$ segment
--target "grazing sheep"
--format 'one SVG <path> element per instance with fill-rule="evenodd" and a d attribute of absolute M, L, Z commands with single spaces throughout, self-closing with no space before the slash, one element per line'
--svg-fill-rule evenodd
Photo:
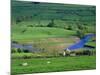
<path fill-rule="evenodd" d="M 48 61 L 47 60 L 47 64 L 50 64 L 52 62 Z"/>
<path fill-rule="evenodd" d="M 25 63 L 20 64 L 23 66 L 28 66 L 28 63 L 25 62 Z"/>

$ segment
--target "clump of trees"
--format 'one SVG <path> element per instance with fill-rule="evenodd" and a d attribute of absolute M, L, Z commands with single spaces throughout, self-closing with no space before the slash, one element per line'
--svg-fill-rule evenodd
<path fill-rule="evenodd" d="M 24 51 L 22 49 L 18 48 L 12 48 L 11 51 L 11 53 L 22 53 Z"/>
<path fill-rule="evenodd" d="M 11 53 L 29 53 L 29 50 L 25 49 L 17 48 L 12 48 L 11 51 Z"/>
<path fill-rule="evenodd" d="M 15 21 L 16 23 L 17 24 L 23 21 L 30 20 L 34 17 L 31 15 L 29 16 L 22 16 L 16 17 Z"/>
<path fill-rule="evenodd" d="M 85 34 L 87 32 L 87 28 L 82 24 L 77 24 L 77 26 L 76 35 L 80 38 L 82 38 Z"/>

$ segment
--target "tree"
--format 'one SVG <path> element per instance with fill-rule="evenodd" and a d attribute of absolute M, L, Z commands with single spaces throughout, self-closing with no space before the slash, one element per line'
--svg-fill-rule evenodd
<path fill-rule="evenodd" d="M 29 50 L 25 49 L 24 52 L 25 53 L 29 53 Z"/>
<path fill-rule="evenodd" d="M 22 51 L 22 49 L 18 48 L 17 51 L 19 53 L 23 52 Z"/>
<path fill-rule="evenodd" d="M 78 23 L 77 26 L 78 29 L 77 29 L 76 33 L 79 38 L 81 38 L 85 35 L 86 31 L 87 31 L 85 26 L 82 24 Z"/>
<path fill-rule="evenodd" d="M 85 27 L 81 24 L 77 24 L 78 29 L 83 30 L 84 28 Z"/>
<path fill-rule="evenodd" d="M 82 38 L 85 34 L 83 30 L 77 30 L 76 33 L 79 38 Z"/>
<path fill-rule="evenodd" d="M 17 49 L 16 48 L 12 48 L 11 51 L 11 53 L 16 53 L 17 51 Z"/>
<path fill-rule="evenodd" d="M 52 18 L 51 22 L 46 26 L 49 27 L 54 27 L 55 23 L 54 25 L 54 20 Z"/>
<path fill-rule="evenodd" d="M 16 20 L 16 24 L 20 23 L 21 22 L 21 18 L 17 18 Z"/>
<path fill-rule="evenodd" d="M 67 30 L 72 30 L 72 26 L 70 25 L 68 25 Z"/>

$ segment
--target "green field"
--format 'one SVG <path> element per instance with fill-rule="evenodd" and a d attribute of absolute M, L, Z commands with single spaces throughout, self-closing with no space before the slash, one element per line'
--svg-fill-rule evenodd
<path fill-rule="evenodd" d="M 11 69 L 12 71 L 12 75 L 17 74 L 34 73 L 36 73 L 49 72 L 64 71 L 68 71 L 81 70 L 87 70 L 94 69 L 96 68 L 96 64 L 95 60 L 96 62 L 96 57 L 94 56 L 79 56 L 77 57 L 61 57 L 47 58 L 39 58 L 25 59 L 13 59 L 12 61 L 12 65 Z M 28 64 L 28 66 L 21 66 L 20 64 L 24 63 L 27 62 Z M 49 62 L 51 63 L 48 63 Z"/>
<path fill-rule="evenodd" d="M 15 28 L 15 25 L 12 29 L 12 40 L 32 40 L 36 38 L 46 38 L 59 37 L 66 37 L 72 35 L 70 36 L 75 35 L 75 31 L 67 30 L 59 28 L 55 28 L 45 27 L 31 27 L 33 28 L 27 27 L 29 28 L 22 26 L 23 27 L 16 26 Z M 21 31 L 25 30 L 26 28 L 26 30 L 24 33 Z"/>

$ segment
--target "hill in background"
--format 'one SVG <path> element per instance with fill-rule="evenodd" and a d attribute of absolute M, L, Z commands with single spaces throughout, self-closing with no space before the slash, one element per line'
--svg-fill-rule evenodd
<path fill-rule="evenodd" d="M 96 8 L 95 6 L 81 5 L 65 4 L 48 3 L 34 2 L 16 1 L 12 0 L 12 6 L 11 4 L 12 10 L 11 8 L 12 14 L 12 23 L 13 25 L 18 24 L 36 26 L 46 26 L 51 22 L 53 21 L 55 25 L 55 27 L 66 28 L 70 27 L 68 26 L 73 26 L 74 29 L 79 24 L 87 26 L 94 26 L 95 28 L 95 22 L 96 18 L 95 17 L 96 13 L 95 15 Z"/>

